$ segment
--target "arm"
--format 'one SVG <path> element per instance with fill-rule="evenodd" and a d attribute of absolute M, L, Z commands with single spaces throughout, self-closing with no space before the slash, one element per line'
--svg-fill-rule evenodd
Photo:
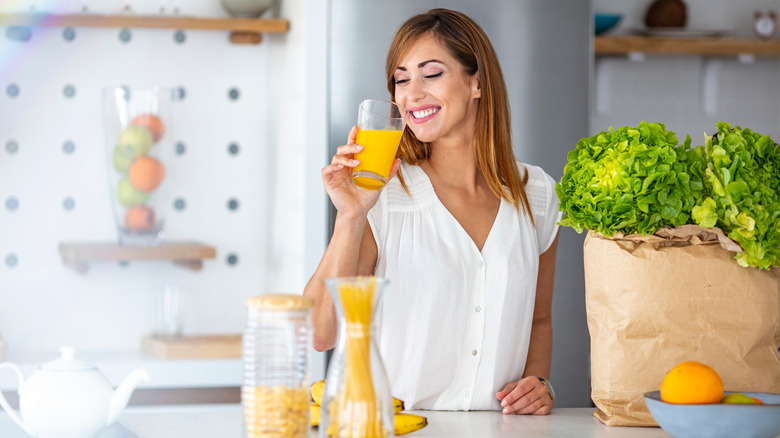
<path fill-rule="evenodd" d="M 553 403 L 544 385 L 539 381 L 538 377 L 548 378 L 551 365 L 552 341 L 551 310 L 556 256 L 558 239 L 557 234 L 555 239 L 550 247 L 540 257 L 536 294 L 530 342 L 523 378 L 517 381 L 509 383 L 497 394 L 497 398 L 501 401 L 504 413 L 547 415 L 553 407 Z"/>
<path fill-rule="evenodd" d="M 312 314 L 312 324 L 314 328 L 314 348 L 318 351 L 325 351 L 335 346 L 337 331 L 337 319 L 333 300 L 325 284 L 325 279 L 335 277 L 361 275 L 372 275 L 377 256 L 377 248 L 370 228 L 365 217 L 350 218 L 337 214 L 332 238 L 318 267 L 304 289 L 304 296 L 310 296 L 314 301 L 314 308 Z"/>
<path fill-rule="evenodd" d="M 367 220 L 368 211 L 375 205 L 379 197 L 380 191 L 359 188 L 352 183 L 352 170 L 358 163 L 353 159 L 354 153 L 361 151 L 363 146 L 355 144 L 357 127 L 353 127 L 348 136 L 348 144 L 339 147 L 330 164 L 322 169 L 322 177 L 325 188 L 337 211 L 332 238 L 318 267 L 304 289 L 303 295 L 313 298 L 312 324 L 314 329 L 314 348 L 319 351 L 326 351 L 335 345 L 337 332 L 337 319 L 334 304 L 325 284 L 325 279 L 343 276 L 372 275 L 377 258 L 377 247 Z M 400 160 L 395 160 L 390 173 L 390 179 L 394 176 L 400 164 Z"/>

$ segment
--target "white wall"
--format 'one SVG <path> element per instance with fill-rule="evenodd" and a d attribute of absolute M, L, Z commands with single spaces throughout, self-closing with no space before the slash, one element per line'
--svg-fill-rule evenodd
<path fill-rule="evenodd" d="M 597 133 L 611 126 L 637 125 L 640 120 L 662 122 L 677 135 L 681 142 L 690 133 L 694 145 L 703 143 L 703 133 L 713 134 L 717 121 L 726 121 L 780 139 L 780 78 L 778 58 L 756 58 L 754 62 L 743 63 L 735 57 L 669 56 L 647 56 L 644 61 L 634 62 L 621 57 L 598 58 L 596 63 L 594 111 L 591 121 L 591 133 Z M 689 29 L 727 29 L 729 37 L 754 38 L 752 30 L 752 15 L 755 10 L 774 10 L 780 13 L 780 0 L 687 0 Z M 650 0 L 594 0 L 595 12 L 624 14 L 623 19 L 610 35 L 626 34 L 643 26 L 644 12 Z"/>
<path fill-rule="evenodd" d="M 321 254 L 322 242 L 304 242 L 305 233 L 324 236 L 324 200 L 307 201 L 303 163 L 313 159 L 306 145 L 302 107 L 306 106 L 306 26 L 303 0 L 283 0 L 264 16 L 290 19 L 288 34 L 265 34 L 261 45 L 229 44 L 227 31 L 185 31 L 184 43 L 174 41 L 175 30 L 132 29 L 130 42 L 119 41 L 119 29 L 75 28 L 76 39 L 64 40 L 62 28 L 36 28 L 28 42 L 8 38 L 2 26 L 0 37 L 0 330 L 12 350 L 54 350 L 64 343 L 80 349 L 137 349 L 141 336 L 152 331 L 154 299 L 165 285 L 179 285 L 183 291 L 184 333 L 234 333 L 244 329 L 244 302 L 251 295 L 273 292 L 300 293 L 313 268 L 304 256 L 307 246 Z M 170 199 L 165 228 L 169 240 L 195 240 L 217 247 L 217 259 L 205 261 L 202 272 L 189 272 L 168 262 L 92 263 L 84 276 L 62 266 L 56 246 L 63 241 L 116 241 L 111 211 L 103 140 L 100 88 L 116 84 L 184 87 L 186 94 L 170 133 L 186 145 L 186 153 L 167 162 Z M 0 3 L 0 12 L 37 11 L 77 14 L 85 2 L 91 13 L 121 13 L 121 1 L 75 0 L 66 1 L 14 0 Z M 131 0 L 133 14 L 158 14 L 161 2 L 170 16 L 174 4 L 182 16 L 227 17 L 218 0 Z M 234 142 L 241 148 L 237 155 L 228 154 L 228 145 Z M 187 202 L 183 211 L 171 207 L 177 198 Z M 71 154 L 62 149 L 66 140 L 76 145 Z M 62 92 L 68 84 L 76 90 L 70 99 Z M 70 211 L 62 206 L 67 197 L 76 204 Z M 229 210 L 228 200 L 238 199 L 239 209 Z M 232 101 L 227 93 L 235 87 L 240 97 Z M 235 266 L 226 262 L 229 254 L 238 257 Z M 19 91 L 14 97 L 8 93 L 9 85 Z M 18 207 L 7 208 L 12 197 Z"/>

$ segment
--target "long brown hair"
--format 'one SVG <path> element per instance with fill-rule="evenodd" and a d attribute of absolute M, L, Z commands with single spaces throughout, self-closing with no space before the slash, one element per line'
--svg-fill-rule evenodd
<path fill-rule="evenodd" d="M 478 106 L 475 133 L 475 155 L 477 167 L 495 195 L 513 204 L 518 211 L 522 206 L 529 216 L 533 219 L 525 188 L 528 177 L 527 172 L 521 176 L 516 163 L 511 144 L 511 123 L 507 91 L 497 56 L 486 34 L 474 20 L 460 12 L 439 8 L 411 17 L 398 29 L 388 51 L 386 62 L 387 89 L 395 100 L 395 86 L 394 73 L 402 58 L 419 38 L 431 34 L 461 65 L 465 73 L 471 76 L 478 72 L 481 89 L 481 98 Z M 410 164 L 416 164 L 431 156 L 431 144 L 418 140 L 407 125 L 397 156 Z M 404 178 L 399 174 L 400 181 L 406 190 Z"/>

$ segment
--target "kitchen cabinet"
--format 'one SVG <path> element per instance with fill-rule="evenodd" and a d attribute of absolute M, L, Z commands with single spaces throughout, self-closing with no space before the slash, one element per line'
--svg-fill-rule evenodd
<path fill-rule="evenodd" d="M 82 27 L 127 28 L 178 29 L 230 31 L 230 41 L 235 44 L 259 44 L 262 40 L 262 32 L 284 33 L 289 30 L 289 21 L 282 19 L 215 18 L 186 17 L 182 16 L 145 16 L 128 14 L 116 15 L 106 15 L 84 14 L 61 15 L 37 13 L 20 13 L 18 14 L 0 14 L 0 26 L 57 27 Z"/>

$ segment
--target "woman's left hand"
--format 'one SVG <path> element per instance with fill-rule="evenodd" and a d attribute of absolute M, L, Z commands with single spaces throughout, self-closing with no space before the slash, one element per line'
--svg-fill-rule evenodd
<path fill-rule="evenodd" d="M 501 403 L 503 414 L 521 414 L 544 415 L 549 414 L 553 406 L 553 402 L 544 384 L 536 376 L 527 376 L 517 381 L 508 383 L 496 396 Z"/>

